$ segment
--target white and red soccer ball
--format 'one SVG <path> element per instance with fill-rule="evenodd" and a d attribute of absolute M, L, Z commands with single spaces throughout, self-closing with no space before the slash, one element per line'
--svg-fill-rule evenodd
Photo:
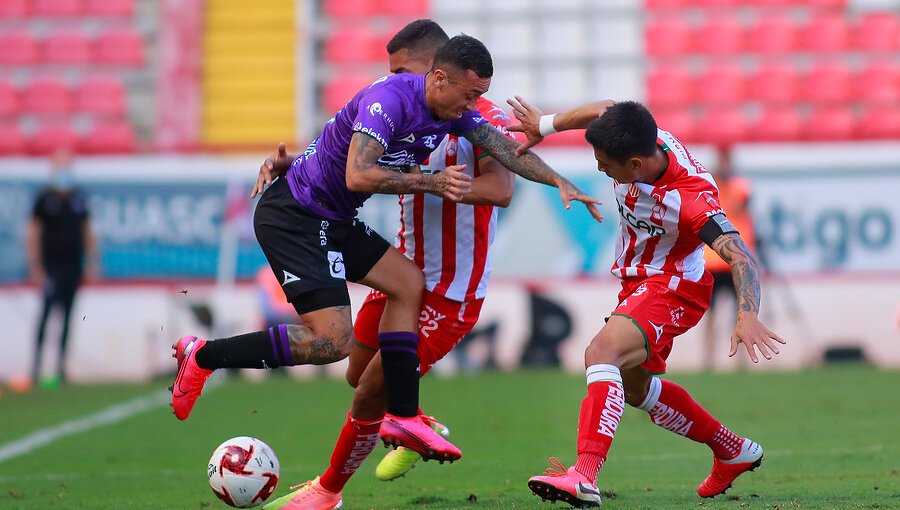
<path fill-rule="evenodd" d="M 253 507 L 262 503 L 274 493 L 279 480 L 280 467 L 279 462 L 272 449 L 264 442 L 253 437 L 240 436 L 225 441 L 214 451 L 209 461 L 207 473 L 212 490 L 221 500 L 232 507 L 243 508 Z"/>

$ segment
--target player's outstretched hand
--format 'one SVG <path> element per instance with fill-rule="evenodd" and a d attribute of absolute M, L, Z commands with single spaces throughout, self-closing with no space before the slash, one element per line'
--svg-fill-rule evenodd
<path fill-rule="evenodd" d="M 266 187 L 271 184 L 274 178 L 284 175 L 290 167 L 295 157 L 287 153 L 285 142 L 280 142 L 276 153 L 266 158 L 260 168 L 257 180 L 250 194 L 251 199 L 262 194 Z"/>
<path fill-rule="evenodd" d="M 515 99 L 507 99 L 507 103 L 513 108 L 513 113 L 519 124 L 510 125 L 506 128 L 510 131 L 524 133 L 526 137 L 526 141 L 517 148 L 515 152 L 517 156 L 521 156 L 531 148 L 541 142 L 545 137 L 541 135 L 539 125 L 540 119 L 543 114 L 542 110 L 535 106 L 531 105 L 519 96 L 515 96 Z"/>
<path fill-rule="evenodd" d="M 472 178 L 467 174 L 463 173 L 467 165 L 452 165 L 433 175 L 434 181 L 434 189 L 433 193 L 446 199 L 456 202 L 460 201 L 465 195 L 471 191 L 471 186 Z"/>
<path fill-rule="evenodd" d="M 776 343 L 786 344 L 786 341 L 770 330 L 760 321 L 755 313 L 747 311 L 740 311 L 731 340 L 731 346 L 729 357 L 735 356 L 737 352 L 739 343 L 743 343 L 752 362 L 758 363 L 757 349 L 766 360 L 770 360 L 776 355 L 780 353 Z"/>
<path fill-rule="evenodd" d="M 559 188 L 561 200 L 567 210 L 571 208 L 571 201 L 574 200 L 584 203 L 592 217 L 599 222 L 603 222 L 603 217 L 596 205 L 603 204 L 599 200 L 585 193 L 568 180 L 562 179 L 557 186 Z"/>

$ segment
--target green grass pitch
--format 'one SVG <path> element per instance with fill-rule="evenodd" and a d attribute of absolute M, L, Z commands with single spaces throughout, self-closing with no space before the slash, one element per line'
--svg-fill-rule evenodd
<path fill-rule="evenodd" d="M 731 510 L 900 509 L 900 373 L 855 366 L 837 367 L 795 372 L 671 375 L 736 433 L 751 436 L 767 450 L 762 468 L 740 478 L 728 493 L 713 500 L 700 500 L 694 491 L 712 464 L 708 448 L 653 426 L 642 411 L 627 409 L 599 484 L 608 494 L 602 506 L 609 509 L 727 509 Z M 350 400 L 351 391 L 342 381 L 319 379 L 304 382 L 276 375 L 258 384 L 234 379 L 202 396 L 188 422 L 177 422 L 167 405 L 154 407 L 124 420 L 67 435 L 31 451 L 0 462 L 0 510 L 91 509 L 225 509 L 208 488 L 204 470 L 211 451 L 226 438 L 239 435 L 257 436 L 271 445 L 281 461 L 282 477 L 277 496 L 286 492 L 288 486 L 312 478 L 323 470 Z M 462 460 L 453 464 L 421 463 L 406 477 L 387 483 L 376 480 L 372 471 L 386 450 L 378 448 L 344 490 L 345 509 L 548 509 L 568 507 L 541 502 L 525 486 L 529 476 L 543 472 L 551 455 L 570 465 L 575 460 L 575 433 L 579 404 L 585 393 L 583 377 L 549 370 L 423 379 L 422 406 L 450 426 L 452 439 L 465 452 Z M 163 389 L 170 381 L 160 380 L 151 385 L 65 387 L 58 391 L 0 396 L 0 451 L 41 430 L 78 420 L 114 405 Z"/>

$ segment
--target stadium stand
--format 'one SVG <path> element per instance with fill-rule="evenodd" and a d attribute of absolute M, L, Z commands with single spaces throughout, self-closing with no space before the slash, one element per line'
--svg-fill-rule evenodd
<path fill-rule="evenodd" d="M 76 95 L 75 110 L 81 112 L 98 116 L 112 116 L 119 117 L 123 116 L 126 110 L 126 95 L 123 83 L 117 76 L 95 76 L 84 79 L 77 88 Z"/>
<path fill-rule="evenodd" d="M 33 65 L 39 61 L 39 54 L 37 41 L 28 30 L 18 29 L 11 29 L 9 30 L 0 31 L 0 65 L 13 65 L 22 66 Z"/>
<path fill-rule="evenodd" d="M 73 109 L 73 99 L 69 86 L 64 79 L 54 76 L 45 76 L 36 78 L 30 82 L 24 91 L 23 102 L 25 112 L 42 115 L 60 115 L 70 113 Z"/>
<path fill-rule="evenodd" d="M 87 38 L 81 30 L 62 30 L 49 33 L 43 42 L 43 54 L 42 59 L 45 63 L 74 65 L 91 63 L 93 58 L 93 50 L 91 41 Z"/>

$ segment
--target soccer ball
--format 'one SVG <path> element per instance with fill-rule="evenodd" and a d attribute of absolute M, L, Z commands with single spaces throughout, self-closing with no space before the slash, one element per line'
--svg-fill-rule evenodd
<path fill-rule="evenodd" d="M 225 441 L 214 451 L 209 461 L 207 473 L 210 485 L 217 497 L 230 506 L 240 508 L 254 507 L 262 503 L 274 493 L 279 480 L 280 467 L 279 462 L 271 448 L 261 440 L 252 437 L 240 436 Z"/>

